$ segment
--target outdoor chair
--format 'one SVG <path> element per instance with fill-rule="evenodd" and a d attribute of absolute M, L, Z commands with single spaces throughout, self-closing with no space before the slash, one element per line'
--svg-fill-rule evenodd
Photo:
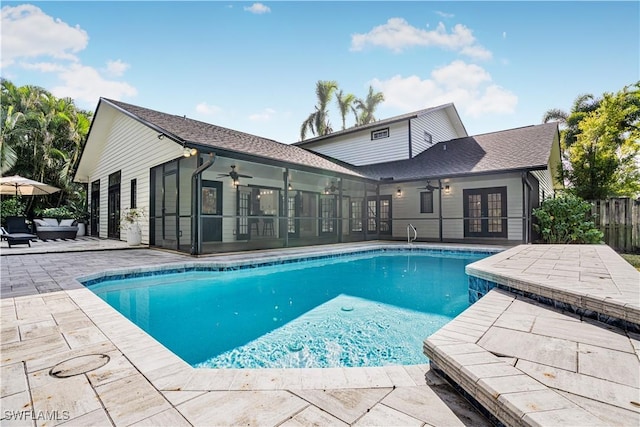
<path fill-rule="evenodd" d="M 4 235 L 10 248 L 14 245 L 27 244 L 30 248 L 30 243 L 32 239 L 37 239 L 36 235 L 32 234 L 31 230 L 24 217 L 7 217 L 7 234 Z"/>

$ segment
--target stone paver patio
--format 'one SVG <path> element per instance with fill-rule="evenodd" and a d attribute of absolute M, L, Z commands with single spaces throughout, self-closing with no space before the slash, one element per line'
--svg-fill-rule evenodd
<path fill-rule="evenodd" d="M 445 374 L 461 392 L 481 403 L 493 419 L 512 425 L 640 425 L 640 340 L 637 334 L 556 309 L 505 290 L 494 289 L 424 343 L 433 364 L 372 368 L 229 370 L 193 369 L 77 282 L 77 277 L 149 266 L 256 259 L 331 252 L 376 246 L 371 243 L 326 246 L 234 254 L 198 259 L 162 251 L 143 249 L 7 255 L 9 250 L 1 248 L 1 329 L 0 364 L 2 425 L 386 425 L 490 425 L 490 420 L 481 415 L 435 372 Z M 594 297 L 582 290 L 563 292 L 562 279 L 550 279 L 556 266 L 563 267 L 567 257 L 580 259 L 581 249 L 543 254 L 541 246 L 519 246 L 474 264 L 474 273 L 498 283 L 505 275 L 509 286 L 544 282 L 568 297 L 593 304 Z M 633 313 L 640 277 L 618 262 L 619 256 L 603 245 L 599 279 L 607 269 L 608 291 L 599 286 L 600 309 L 614 306 L 618 314 Z M 593 249 L 589 261 L 568 288 L 593 279 Z M 542 270 L 531 269 L 531 257 L 540 258 L 557 257 Z M 546 278 L 538 281 L 528 275 L 544 270 Z M 515 258 L 519 257 L 526 277 L 520 277 Z M 525 249 L 534 250 L 526 257 Z"/>
<path fill-rule="evenodd" d="M 0 401 L 3 425 L 114 425 L 118 426 L 139 425 L 167 426 L 194 425 L 288 425 L 436 425 L 440 426 L 489 425 L 488 420 L 478 412 L 449 385 L 431 371 L 428 364 L 374 368 L 223 370 L 194 369 L 188 365 L 77 282 L 76 277 L 123 269 L 200 262 L 245 260 L 250 257 L 282 256 L 343 250 L 347 245 L 235 254 L 202 259 L 148 249 L 7 255 L 5 248 L 1 257 L 2 296 L 0 308 L 2 327 L 0 375 L 2 379 Z M 51 374 L 70 375 L 64 379 Z M 371 247 L 371 243 L 356 246 Z"/>
<path fill-rule="evenodd" d="M 640 283 L 640 274 L 606 245 L 522 245 L 466 266 L 467 273 L 497 285 L 462 314 L 426 340 L 424 348 L 434 367 L 485 408 L 499 421 L 510 426 L 526 425 L 633 426 L 640 425 Z"/>

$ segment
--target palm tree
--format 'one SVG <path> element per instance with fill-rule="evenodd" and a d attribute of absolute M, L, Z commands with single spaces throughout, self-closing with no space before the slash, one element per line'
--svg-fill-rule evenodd
<path fill-rule="evenodd" d="M 79 158 L 90 125 L 91 113 L 81 111 L 76 108 L 71 98 L 57 98 L 43 88 L 28 85 L 17 87 L 7 80 L 2 78 L 0 91 L 1 123 L 0 157 L 2 164 L 2 173 L 17 174 L 59 187 L 63 190 L 54 196 L 32 199 L 28 202 L 45 207 L 66 203 L 72 199 L 81 185 L 72 182 L 73 169 Z"/>
<path fill-rule="evenodd" d="M 318 81 L 316 87 L 317 103 L 315 107 L 315 111 L 309 115 L 307 119 L 303 123 L 301 127 L 300 134 L 301 140 L 305 140 L 308 129 L 315 135 L 322 136 L 333 132 L 329 121 L 327 108 L 332 97 L 338 86 L 336 81 Z"/>
<path fill-rule="evenodd" d="M 16 151 L 13 147 L 17 138 L 19 138 L 20 130 L 18 123 L 23 116 L 23 114 L 19 112 L 14 112 L 14 108 L 11 104 L 6 111 L 2 111 L 3 118 L 2 123 L 2 127 L 0 130 L 0 172 L 4 174 L 14 167 L 17 161 L 18 156 Z"/>
<path fill-rule="evenodd" d="M 336 95 L 336 97 L 341 116 L 342 122 L 342 130 L 346 129 L 346 116 L 349 111 L 353 112 L 357 124 L 358 119 L 357 112 L 354 106 L 356 99 L 355 95 L 351 94 L 344 94 L 341 89 Z"/>
<path fill-rule="evenodd" d="M 564 128 L 561 133 L 561 142 L 564 149 L 568 149 L 576 140 L 579 133 L 578 124 L 591 112 L 596 111 L 602 101 L 596 98 L 591 94 L 582 94 L 575 99 L 570 112 L 568 113 L 560 109 L 549 109 L 544 113 L 542 121 L 544 123 L 555 121 L 559 122 Z"/>
<path fill-rule="evenodd" d="M 356 99 L 355 103 L 356 109 L 360 111 L 360 113 L 357 121 L 357 125 L 365 125 L 376 121 L 374 114 L 375 110 L 380 103 L 384 101 L 384 94 L 381 92 L 374 92 L 372 86 L 370 86 L 369 91 L 365 100 L 360 99 Z"/>

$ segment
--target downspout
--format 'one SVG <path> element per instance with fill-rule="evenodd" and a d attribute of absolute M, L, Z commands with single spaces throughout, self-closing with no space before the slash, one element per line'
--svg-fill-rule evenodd
<path fill-rule="evenodd" d="M 439 199 L 439 203 L 438 201 L 439 209 L 439 241 L 443 243 L 443 228 L 442 207 L 442 184 L 441 179 L 438 179 L 438 183 L 439 191 L 438 189 Z"/>
<path fill-rule="evenodd" d="M 531 213 L 529 212 L 530 208 L 532 187 L 528 180 L 528 172 L 522 172 L 523 192 L 523 239 L 525 244 L 530 243 L 531 219 Z"/>
<path fill-rule="evenodd" d="M 201 216 L 201 204 L 199 199 L 200 193 L 199 191 L 201 178 L 201 174 L 215 162 L 216 158 L 215 153 L 209 153 L 209 158 L 192 173 L 191 182 L 192 199 L 191 212 L 191 232 L 192 236 L 191 241 L 191 255 L 196 255 L 200 254 L 202 250 L 201 245 L 199 225 Z"/>
<path fill-rule="evenodd" d="M 342 205 L 343 195 L 343 181 L 341 177 L 339 180 L 339 185 L 337 205 L 337 214 L 338 218 L 336 222 L 336 227 L 338 234 L 337 239 L 339 243 L 343 243 L 343 229 L 342 231 L 343 223 L 342 215 L 343 213 Z"/>

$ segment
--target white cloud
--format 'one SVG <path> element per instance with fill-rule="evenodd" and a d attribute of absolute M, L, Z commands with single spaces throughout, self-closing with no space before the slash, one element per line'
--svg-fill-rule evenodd
<path fill-rule="evenodd" d="M 201 103 L 197 104 L 195 108 L 196 112 L 204 116 L 214 116 L 221 112 L 222 110 L 223 109 L 217 106 L 208 104 L 205 102 L 199 102 Z"/>
<path fill-rule="evenodd" d="M 89 35 L 78 26 L 73 27 L 62 21 L 47 15 L 36 6 L 26 4 L 13 7 L 9 6 L 2 7 L 2 73 L 7 74 L 7 68 L 17 68 L 55 74 L 60 81 L 58 85 L 49 89 L 55 96 L 72 98 L 80 104 L 95 105 L 100 96 L 117 99 L 135 96 L 137 92 L 136 88 L 125 82 L 112 80 L 106 77 L 121 77 L 130 65 L 119 59 L 107 61 L 106 66 L 99 71 L 93 67 L 82 64 L 77 55 L 88 46 Z"/>
<path fill-rule="evenodd" d="M 271 12 L 271 9 L 267 6 L 261 3 L 254 3 L 252 6 L 248 7 L 244 7 L 244 10 L 255 14 L 262 14 Z"/>
<path fill-rule="evenodd" d="M 395 107 L 405 112 L 417 110 L 453 102 L 458 110 L 473 118 L 495 114 L 510 114 L 514 112 L 518 99 L 514 93 L 493 83 L 490 74 L 480 66 L 459 61 L 455 61 L 450 64 L 433 71 L 429 79 L 423 79 L 415 75 L 404 77 L 397 75 L 387 80 L 374 79 L 371 83 L 375 89 L 383 92 L 385 97 L 384 106 Z"/>
<path fill-rule="evenodd" d="M 276 112 L 275 110 L 270 108 L 266 108 L 261 112 L 252 114 L 249 116 L 249 120 L 253 121 L 262 122 L 267 122 L 269 121 L 275 116 Z"/>
<path fill-rule="evenodd" d="M 505 30 L 502 34 L 503 39 L 506 39 L 507 38 L 507 34 Z"/>
<path fill-rule="evenodd" d="M 463 25 L 457 23 L 449 33 L 441 21 L 435 30 L 430 31 L 413 27 L 404 18 L 390 18 L 386 24 L 375 27 L 369 33 L 352 35 L 351 51 L 359 51 L 370 45 L 387 48 L 395 52 L 401 52 L 406 48 L 415 46 L 436 47 L 460 52 L 462 54 L 473 58 L 486 60 L 492 58 L 492 53 L 478 44 L 470 29 Z"/>
<path fill-rule="evenodd" d="M 122 76 L 126 70 L 131 66 L 119 59 L 114 61 L 107 61 L 107 65 L 106 72 L 109 76 L 118 77 Z"/>
<path fill-rule="evenodd" d="M 30 70 L 34 70 L 46 73 L 53 72 L 60 72 L 66 70 L 65 66 L 59 63 L 48 62 L 44 62 L 30 63 L 20 62 L 19 64 L 21 68 Z"/>
<path fill-rule="evenodd" d="M 436 11 L 435 13 L 440 16 L 444 18 L 453 18 L 455 16 L 454 14 L 441 11 Z"/>
<path fill-rule="evenodd" d="M 66 60 L 77 61 L 76 53 L 86 48 L 89 38 L 86 32 L 78 26 L 72 27 L 66 23 L 45 14 L 36 6 L 26 4 L 13 7 L 7 5 L 1 9 L 2 41 L 2 59 L 0 64 L 3 68 L 13 64 L 19 58 L 34 58 L 44 56 Z"/>
<path fill-rule="evenodd" d="M 120 99 L 124 97 L 132 97 L 138 94 L 136 88 L 125 82 L 113 81 L 108 80 L 101 76 L 95 68 L 78 64 L 73 64 L 64 70 L 59 72 L 58 76 L 64 83 L 51 89 L 51 93 L 58 97 L 70 97 L 77 101 L 88 103 L 97 103 L 100 96 L 115 99 Z"/>

